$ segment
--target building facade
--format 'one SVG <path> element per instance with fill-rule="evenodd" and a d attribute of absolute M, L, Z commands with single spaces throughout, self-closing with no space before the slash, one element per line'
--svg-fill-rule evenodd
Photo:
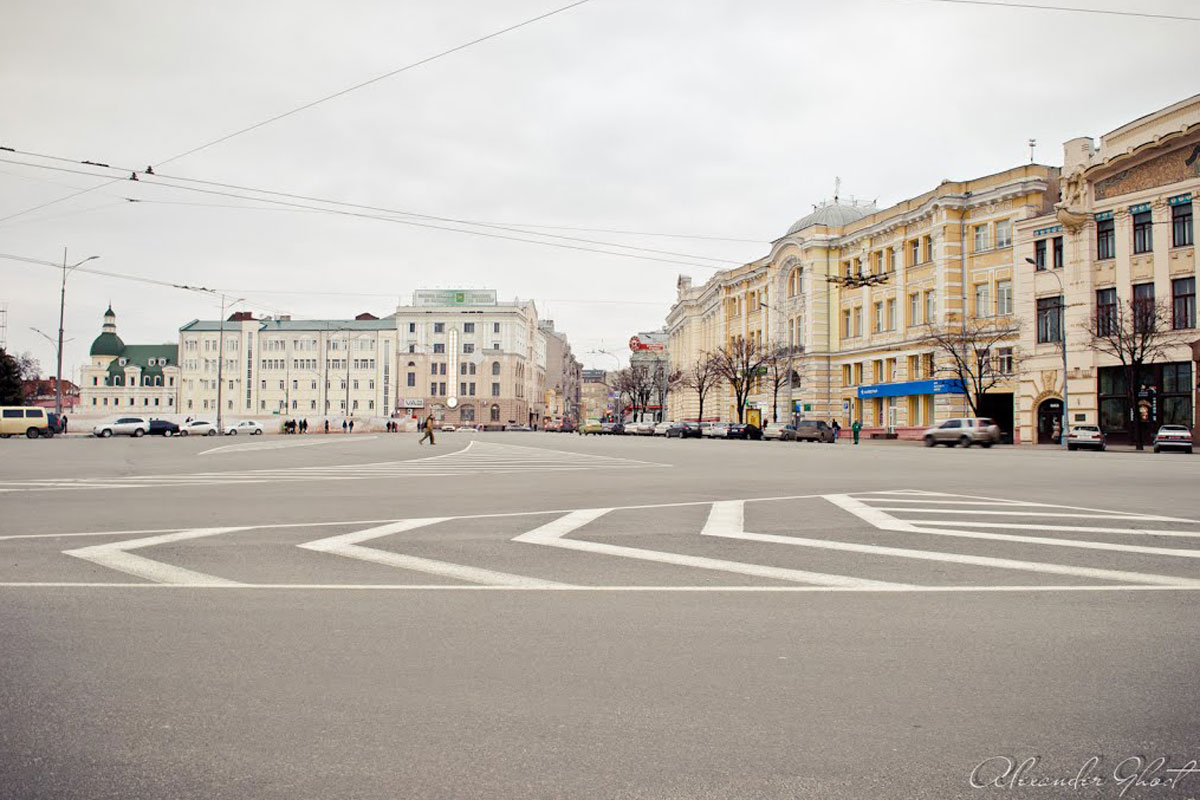
<path fill-rule="evenodd" d="M 490 290 L 417 290 L 411 305 L 398 307 L 394 314 L 378 319 L 366 314 L 351 320 L 254 319 L 238 314 L 225 321 L 194 321 L 181 328 L 179 348 L 182 355 L 180 411 L 193 416 L 201 415 L 264 416 L 366 419 L 433 414 L 439 420 L 455 424 L 536 424 L 543 415 L 546 366 L 546 336 L 539 330 L 536 306 L 530 301 L 499 302 Z"/>
<path fill-rule="evenodd" d="M 543 425 L 553 423 L 559 425 L 566 423 L 578 424 L 581 412 L 581 376 L 582 366 L 573 354 L 569 341 L 564 333 L 555 329 L 554 320 L 541 320 L 538 325 L 546 343 L 546 374 Z"/>
<path fill-rule="evenodd" d="M 615 412 L 615 406 L 609 373 L 602 369 L 582 369 L 581 374 L 581 421 L 600 420 L 607 418 Z"/>
<path fill-rule="evenodd" d="M 89 363 L 81 367 L 78 413 L 90 416 L 103 416 L 119 412 L 150 416 L 175 415 L 178 409 L 181 370 L 177 360 L 178 348 L 173 344 L 145 345 L 126 345 L 117 333 L 116 316 L 110 305 L 104 314 L 101 334 L 93 341 L 89 351 Z"/>
<path fill-rule="evenodd" d="M 1078 138 L 1064 143 L 1063 192 L 1053 212 L 1019 223 L 1015 231 L 1018 252 L 1017 312 L 1026 322 L 1019 345 L 1023 355 L 1017 418 L 1023 440 L 1049 443 L 1061 432 L 1064 377 L 1068 384 L 1068 423 L 1099 424 L 1112 441 L 1129 442 L 1133 436 L 1133 414 L 1141 416 L 1142 437 L 1148 440 L 1161 423 L 1180 423 L 1194 428 L 1196 372 L 1191 344 L 1200 339 L 1196 324 L 1197 270 L 1194 239 L 1194 207 L 1200 192 L 1200 94 L 1133 121 L 1101 137 L 1098 148 L 1090 138 Z M 1091 343 L 1096 327 L 1117 319 L 1118 310 L 1132 303 L 1161 304 L 1164 353 L 1140 375 L 1133 404 L 1127 397 L 1124 372 L 1114 355 L 1099 353 Z M 1065 377 L 1062 345 L 1066 339 Z"/>

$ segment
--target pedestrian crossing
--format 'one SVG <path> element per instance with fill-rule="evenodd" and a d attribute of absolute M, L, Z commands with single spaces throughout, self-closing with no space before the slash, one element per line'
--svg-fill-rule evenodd
<path fill-rule="evenodd" d="M 0 482 L 0 492 L 75 490 L 104 490 L 215 485 L 399 479 L 490 473 L 557 472 L 603 469 L 636 469 L 669 466 L 663 464 L 616 457 L 473 440 L 463 449 L 440 455 L 417 459 L 358 464 L 199 472 L 191 473 L 100 477 L 96 478 L 55 478 Z"/>
<path fill-rule="evenodd" d="M 23 580 L 0 560 L 0 586 L 170 586 L 200 588 L 495 589 L 563 591 L 727 591 L 962 592 L 1200 590 L 1200 550 L 1189 548 L 1189 539 L 1200 538 L 1200 522 L 1172 516 L 913 490 L 773 497 L 380 520 L 248 524 L 230 527 L 0 536 L 0 556 L 44 542 L 65 580 Z M 300 583 L 278 579 L 281 563 L 304 558 L 305 574 L 324 578 Z M 86 562 L 93 581 L 70 581 L 68 563 Z M 491 464 L 505 454 L 480 449 L 472 463 Z M 59 549 L 94 535 L 100 544 Z M 137 582 L 101 579 L 117 573 Z M 247 564 L 243 551 L 262 563 Z"/>

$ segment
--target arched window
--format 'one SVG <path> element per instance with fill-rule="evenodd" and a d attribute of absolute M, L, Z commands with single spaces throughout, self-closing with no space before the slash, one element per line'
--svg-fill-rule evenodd
<path fill-rule="evenodd" d="M 411 368 L 416 366 L 415 363 L 416 362 L 411 361 L 409 362 L 408 362 L 407 366 Z"/>
<path fill-rule="evenodd" d="M 803 273 L 802 269 L 794 269 L 789 275 L 788 289 L 789 297 L 795 297 L 803 294 Z"/>
<path fill-rule="evenodd" d="M 500 422 L 500 409 L 498 405 L 492 405 L 490 409 L 490 422 Z"/>
<path fill-rule="evenodd" d="M 500 362 L 494 361 L 492 365 L 492 375 L 497 376 L 501 374 L 501 369 Z"/>

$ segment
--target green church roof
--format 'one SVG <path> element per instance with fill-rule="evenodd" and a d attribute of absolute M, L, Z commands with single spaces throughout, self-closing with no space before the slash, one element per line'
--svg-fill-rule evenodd
<path fill-rule="evenodd" d="M 90 349 L 90 355 L 95 356 L 117 356 L 121 355 L 126 346 L 118 335 L 114 333 L 104 332 L 99 335 L 93 342 Z"/>

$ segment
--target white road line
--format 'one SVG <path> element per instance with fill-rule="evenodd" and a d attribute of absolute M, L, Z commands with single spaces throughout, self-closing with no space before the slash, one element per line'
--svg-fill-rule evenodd
<path fill-rule="evenodd" d="M 1200 580 L 1155 574 L 1072 566 L 1067 565 L 918 550 L 764 534 L 742 534 L 756 540 L 861 553 L 1016 570 L 1127 582 L 1179 586 L 1200 586 Z M 826 495 L 827 500 L 880 529 L 914 533 L 927 533 L 932 532 L 906 521 L 892 517 L 883 510 L 869 506 L 848 495 Z"/>
<path fill-rule="evenodd" d="M 931 502 L 937 502 L 936 497 L 955 499 L 967 499 L 998 502 L 1020 507 L 1056 509 L 1070 511 L 1083 511 L 1109 515 L 1116 515 L 1130 513 L 1106 509 L 1030 501 L 1007 500 L 1002 498 L 956 494 L 940 492 L 918 492 L 917 494 L 926 495 Z M 1200 524 L 1200 520 L 1145 514 L 1132 514 L 1131 517 L 1152 520 Z M 868 504 L 875 502 L 890 502 L 891 498 L 877 498 L 872 495 L 888 494 L 884 492 L 870 492 L 868 493 L 849 493 L 848 495 Z"/>
<path fill-rule="evenodd" d="M 302 548 L 318 552 L 327 553 L 389 566 L 480 584 L 540 588 L 561 587 L 567 585 L 556 582 L 401 554 L 361 546 L 364 542 L 392 534 L 447 521 L 454 518 L 437 517 L 418 519 L 406 519 L 359 531 L 339 535 L 296 545 Z"/>
<path fill-rule="evenodd" d="M 613 509 L 598 508 L 573 511 L 540 527 L 515 537 L 512 541 L 556 547 L 590 553 L 636 559 L 645 561 L 753 576 L 763 578 L 828 586 L 857 587 L 897 587 L 905 585 L 835 575 L 658 551 L 562 538 L 607 513 Z"/>
<path fill-rule="evenodd" d="M 434 591 L 541 591 L 553 593 L 612 593 L 635 592 L 690 593 L 876 593 L 911 594 L 938 593 L 1002 593 L 1013 594 L 1059 592 L 1182 592 L 1199 591 L 1200 587 L 1187 586 L 1133 585 L 1003 585 L 953 586 L 895 585 L 891 587 L 783 586 L 592 585 L 533 586 L 406 584 L 251 584 L 217 585 L 205 583 L 188 584 L 92 582 L 0 582 L 0 588 L 51 588 L 261 590 Z"/>
<path fill-rule="evenodd" d="M 906 519 L 909 523 L 922 526 L 941 526 L 952 525 L 961 527 L 1056 531 L 1090 533 L 1105 533 L 1173 537 L 1200 537 L 1200 531 L 1175 531 L 1145 528 L 1116 528 L 1095 526 L 1047 525 L 1015 523 L 995 523 L 954 520 L 930 520 Z"/>
<path fill-rule="evenodd" d="M 242 585 L 236 582 L 156 561 L 127 552 L 134 549 L 216 535 L 245 529 L 239 527 L 194 529 L 144 538 L 109 543 L 65 551 L 63 553 L 112 569 L 159 583 L 220 586 L 235 586 Z"/>
<path fill-rule="evenodd" d="M 973 509 L 922 508 L 869 506 L 875 510 L 887 512 L 916 513 L 951 514 L 991 515 L 996 516 L 1033 516 L 1051 518 L 1072 518 L 1117 519 L 1159 521 L 1179 521 L 1174 518 L 1139 514 L 1101 513 L 1072 513 L 1050 512 L 1037 509 L 1026 511 L 1001 511 Z"/>

